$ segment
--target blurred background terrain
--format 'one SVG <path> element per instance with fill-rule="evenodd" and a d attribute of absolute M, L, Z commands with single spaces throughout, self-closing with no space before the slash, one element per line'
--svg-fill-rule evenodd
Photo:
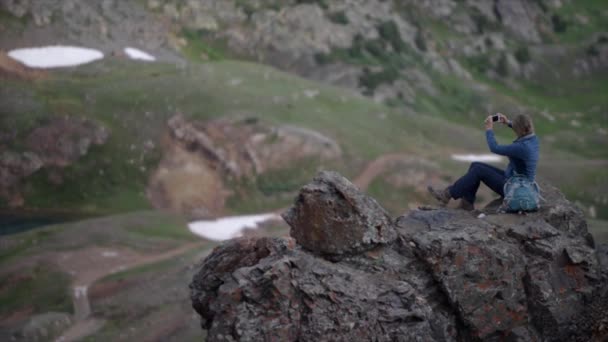
<path fill-rule="evenodd" d="M 454 159 L 453 155 L 487 153 L 482 120 L 497 111 L 512 116 L 521 113 L 532 115 L 541 141 L 540 177 L 556 185 L 585 211 L 597 242 L 608 242 L 608 2 L 600 0 L 382 0 L 79 0 L 0 0 L 0 315 L 0 340 L 52 340 L 62 335 L 65 340 L 200 340 L 203 336 L 191 307 L 186 286 L 192 275 L 192 266 L 217 243 L 190 233 L 187 223 L 201 219 L 279 211 L 291 203 L 298 189 L 322 169 L 336 169 L 374 197 L 395 216 L 432 200 L 426 193 L 426 184 L 446 185 L 467 170 L 468 164 Z M 29 68 L 9 56 L 13 49 L 53 45 L 79 46 L 100 50 L 105 58 L 77 67 L 49 69 Z M 244 234 L 273 235 L 287 234 L 284 222 L 270 222 Z M 124 48 L 133 46 L 153 56 L 155 61 L 133 60 Z M 511 142 L 514 134 L 504 127 L 495 128 L 501 144 Z M 495 198 L 488 190 L 481 193 L 480 204 Z"/>

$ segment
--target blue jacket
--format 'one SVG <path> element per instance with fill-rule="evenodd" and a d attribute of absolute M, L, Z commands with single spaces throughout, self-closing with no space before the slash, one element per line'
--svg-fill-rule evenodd
<path fill-rule="evenodd" d="M 539 158 L 539 141 L 536 135 L 532 134 L 521 137 L 513 141 L 513 143 L 508 145 L 499 145 L 496 141 L 493 130 L 486 130 L 486 138 L 490 151 L 497 154 L 507 156 L 509 159 L 509 163 L 504 175 L 508 178 L 513 176 L 514 172 L 527 176 L 531 180 L 535 180 L 536 169 Z"/>

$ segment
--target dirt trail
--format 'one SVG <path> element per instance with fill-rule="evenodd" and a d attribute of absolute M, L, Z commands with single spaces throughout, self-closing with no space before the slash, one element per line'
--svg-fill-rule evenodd
<path fill-rule="evenodd" d="M 400 153 L 393 153 L 391 154 L 385 154 L 368 163 L 363 170 L 352 182 L 354 184 L 362 191 L 366 191 L 371 182 L 391 166 L 391 164 L 406 160 L 411 160 L 412 155 Z M 289 209 L 291 207 L 283 207 L 272 212 L 280 215 Z"/>
<path fill-rule="evenodd" d="M 160 261 L 183 254 L 206 243 L 202 241 L 187 244 L 160 254 L 142 255 L 126 249 L 102 249 L 97 247 L 71 252 L 60 253 L 58 260 L 61 268 L 73 275 L 72 291 L 75 323 L 55 341 L 67 342 L 79 340 L 93 333 L 102 327 L 105 321 L 90 317 L 91 309 L 88 297 L 88 289 L 95 281 L 114 273 Z"/>
<path fill-rule="evenodd" d="M 353 182 L 353 184 L 357 185 L 362 191 L 365 191 L 372 181 L 383 172 L 392 164 L 403 160 L 407 160 L 411 158 L 411 155 L 401 154 L 386 154 L 379 157 L 373 161 L 368 164 L 365 168 Z"/>

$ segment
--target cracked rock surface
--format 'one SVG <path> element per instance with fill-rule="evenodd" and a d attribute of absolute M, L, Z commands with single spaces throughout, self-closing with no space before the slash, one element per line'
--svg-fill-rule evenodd
<path fill-rule="evenodd" d="M 491 214 L 480 220 L 466 211 L 447 209 L 411 212 L 394 220 L 372 199 L 363 194 L 345 178 L 334 172 L 322 172 L 308 185 L 303 187 L 294 205 L 284 216 L 291 227 L 291 237 L 232 240 L 216 248 L 202 263 L 190 286 L 193 306 L 201 317 L 202 328 L 208 330 L 208 341 L 478 341 L 587 341 L 606 337 L 607 311 L 605 246 L 595 248 L 581 211 L 565 199 L 557 189 L 545 184 L 543 195 L 547 200 L 541 211 L 523 216 L 508 214 Z"/>

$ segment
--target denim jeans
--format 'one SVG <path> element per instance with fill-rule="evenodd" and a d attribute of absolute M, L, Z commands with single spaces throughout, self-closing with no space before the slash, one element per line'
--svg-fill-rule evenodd
<path fill-rule="evenodd" d="M 454 183 L 449 190 L 452 198 L 456 199 L 463 198 L 472 204 L 475 202 L 476 194 L 481 182 L 487 185 L 491 189 L 502 197 L 504 197 L 503 187 L 506 181 L 505 172 L 498 168 L 484 163 L 476 162 L 472 162 L 468 171 L 468 172 Z"/>

